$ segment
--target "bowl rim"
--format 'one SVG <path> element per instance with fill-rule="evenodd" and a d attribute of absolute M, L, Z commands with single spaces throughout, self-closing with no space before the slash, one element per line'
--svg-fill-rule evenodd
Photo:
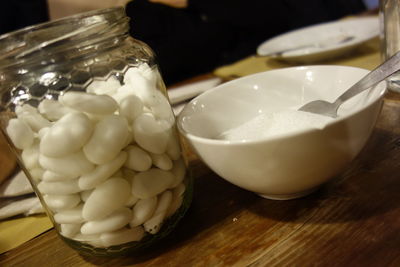
<path fill-rule="evenodd" d="M 319 131 L 325 128 L 343 121 L 355 115 L 359 112 L 373 105 L 384 97 L 388 87 L 384 85 L 385 81 L 380 82 L 371 89 L 376 90 L 381 87 L 379 94 L 370 102 L 362 108 L 329 121 L 322 129 L 314 128 L 305 128 L 276 135 L 269 137 L 262 137 L 255 139 L 229 140 L 207 138 L 192 134 L 188 132 L 183 128 L 182 123 L 185 114 L 185 110 L 189 109 L 189 106 L 199 99 L 218 90 L 222 87 L 226 87 L 239 81 L 249 79 L 253 77 L 268 74 L 272 72 L 300 69 L 332 68 L 349 69 L 361 70 L 365 71 L 365 75 L 371 71 L 368 69 L 350 66 L 336 65 L 309 65 L 305 66 L 296 66 L 277 69 L 269 70 L 248 75 L 223 83 L 216 86 L 206 91 L 194 98 L 189 102 L 188 102 L 178 116 L 177 123 L 178 130 L 189 139 L 194 140 L 198 142 L 216 145 L 245 145 L 262 143 L 276 141 L 280 139 L 284 139 L 302 135 L 315 131 Z"/>

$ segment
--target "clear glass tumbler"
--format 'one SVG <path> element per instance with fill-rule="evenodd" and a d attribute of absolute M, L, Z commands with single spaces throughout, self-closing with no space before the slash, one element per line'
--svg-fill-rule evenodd
<path fill-rule="evenodd" d="M 379 17 L 380 15 L 381 33 L 381 54 L 382 60 L 386 60 L 400 50 L 400 0 L 380 0 L 380 10 Z M 400 92 L 400 72 L 398 72 L 387 79 L 388 89 L 395 92 Z"/>
<path fill-rule="evenodd" d="M 74 248 L 85 254 L 98 255 L 125 255 L 153 244 L 172 230 L 188 208 L 192 195 L 192 182 L 188 174 L 176 129 L 175 118 L 168 100 L 166 90 L 152 51 L 146 44 L 129 36 L 129 20 L 123 8 L 111 8 L 82 14 L 26 28 L 0 37 L 0 64 L 1 128 L 18 158 L 20 166 L 24 170 L 60 237 Z"/>

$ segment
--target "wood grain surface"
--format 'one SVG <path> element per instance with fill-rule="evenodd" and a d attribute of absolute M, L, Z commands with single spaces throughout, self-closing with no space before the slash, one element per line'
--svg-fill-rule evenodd
<path fill-rule="evenodd" d="M 195 193 L 191 208 L 176 230 L 166 239 L 145 253 L 123 258 L 93 258 L 81 256 L 61 241 L 53 229 L 15 249 L 0 255 L 0 266 L 150 266 L 400 266 L 400 99 L 397 94 L 388 93 L 381 115 L 374 131 L 366 147 L 345 171 L 311 195 L 297 200 L 281 201 L 266 200 L 230 184 L 211 172 L 199 160 L 193 160 L 191 165 L 195 174 Z"/>
<path fill-rule="evenodd" d="M 5 138 L 1 132 L 0 133 L 0 184 L 9 177 L 11 173 L 15 170 L 16 166 L 16 157 L 12 154 L 11 150 L 6 141 Z"/>

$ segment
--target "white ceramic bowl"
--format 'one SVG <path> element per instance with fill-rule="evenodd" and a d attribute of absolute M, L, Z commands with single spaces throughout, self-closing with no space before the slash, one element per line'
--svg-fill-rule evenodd
<path fill-rule="evenodd" d="M 247 76 L 225 83 L 202 94 L 187 104 L 178 117 L 178 128 L 191 145 L 200 158 L 217 174 L 231 183 L 270 199 L 291 199 L 306 195 L 328 180 L 341 172 L 363 148 L 369 137 L 380 112 L 386 87 L 385 83 L 381 83 L 374 88 L 361 93 L 343 104 L 339 111 L 339 118 L 331 121 L 323 128 L 311 128 L 287 132 L 273 136 L 238 140 L 222 140 L 217 138 L 221 133 L 247 122 L 258 115 L 287 110 L 295 110 L 306 102 L 317 99 L 332 101 L 345 90 L 369 72 L 367 70 L 342 66 L 308 66 L 274 70 Z"/>

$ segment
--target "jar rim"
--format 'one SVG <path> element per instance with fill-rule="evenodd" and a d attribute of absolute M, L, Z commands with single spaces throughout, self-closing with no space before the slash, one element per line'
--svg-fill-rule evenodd
<path fill-rule="evenodd" d="M 129 27 L 128 23 L 129 19 L 126 15 L 124 7 L 113 7 L 115 8 L 99 9 L 74 15 L 56 20 L 30 26 L 0 36 L 0 69 L 1 69 L 37 61 L 36 55 L 40 55 L 45 58 L 49 58 L 49 55 L 56 53 L 62 53 L 74 47 L 78 49 L 106 39 L 111 36 L 124 36 L 128 31 Z M 104 34 L 108 31 L 110 35 Z M 121 27 L 117 25 L 126 25 Z"/>
<path fill-rule="evenodd" d="M 27 26 L 17 30 L 6 33 L 0 35 L 0 43 L 4 39 L 14 36 L 14 35 L 26 33 L 48 27 L 54 25 L 69 23 L 75 22 L 83 19 L 95 16 L 105 16 L 112 13 L 116 14 L 120 14 L 122 16 L 126 16 L 125 8 L 121 6 L 117 7 L 113 7 L 104 9 L 100 9 L 89 11 L 68 16 L 54 20 L 32 25 Z"/>

